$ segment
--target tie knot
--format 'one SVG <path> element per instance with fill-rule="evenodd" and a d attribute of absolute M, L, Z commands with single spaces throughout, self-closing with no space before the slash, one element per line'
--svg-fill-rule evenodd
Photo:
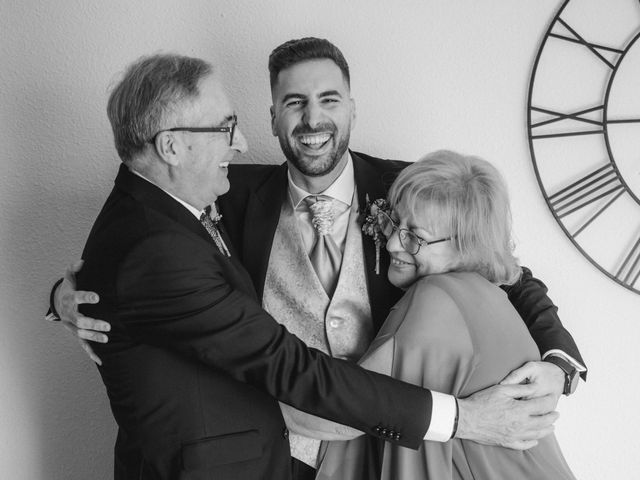
<path fill-rule="evenodd" d="M 333 202 L 332 198 L 324 195 L 311 195 L 305 198 L 306 203 L 312 216 L 312 224 L 316 230 L 321 235 L 331 234 L 334 220 Z"/>

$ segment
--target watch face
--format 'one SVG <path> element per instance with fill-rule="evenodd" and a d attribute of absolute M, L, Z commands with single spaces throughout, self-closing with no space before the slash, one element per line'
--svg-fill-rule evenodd
<path fill-rule="evenodd" d="M 541 191 L 555 219 L 576 248 L 594 265 L 614 281 L 640 295 L 640 2 L 624 0 L 567 0 L 555 15 L 540 45 L 530 80 L 528 103 L 528 132 L 531 157 Z"/>

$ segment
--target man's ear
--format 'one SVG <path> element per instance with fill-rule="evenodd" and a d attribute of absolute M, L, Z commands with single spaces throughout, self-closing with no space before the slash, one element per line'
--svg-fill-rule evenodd
<path fill-rule="evenodd" d="M 270 108 L 270 116 L 271 122 L 272 134 L 273 136 L 277 136 L 277 134 L 275 126 L 275 109 L 274 105 L 271 105 Z"/>
<path fill-rule="evenodd" d="M 175 167 L 179 162 L 178 154 L 181 146 L 177 137 L 171 132 L 165 131 L 158 134 L 155 139 L 154 146 L 157 155 L 162 161 Z"/>

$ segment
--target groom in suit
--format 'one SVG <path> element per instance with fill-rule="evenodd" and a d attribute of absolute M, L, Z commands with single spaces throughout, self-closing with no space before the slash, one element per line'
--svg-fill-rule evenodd
<path fill-rule="evenodd" d="M 325 39 L 304 38 L 279 45 L 270 55 L 269 66 L 272 97 L 271 116 L 272 131 L 279 141 L 287 162 L 280 165 L 231 165 L 229 173 L 232 189 L 219 202 L 225 225 L 245 267 L 249 272 L 264 308 L 309 345 L 335 357 L 355 361 L 361 357 L 402 292 L 390 284 L 386 274 L 390 260 L 386 249 L 361 231 L 367 202 L 384 197 L 397 172 L 407 163 L 380 159 L 348 150 L 350 132 L 355 122 L 355 103 L 351 97 L 349 67 L 340 50 Z M 585 371 L 580 354 L 570 334 L 562 327 L 545 287 L 524 267 L 520 282 L 505 288 L 510 299 L 523 318 L 542 353 L 559 355 L 580 371 Z M 331 205 L 333 225 L 329 234 L 339 253 L 337 267 L 321 272 L 313 260 L 320 236 L 314 227 L 317 220 L 305 199 L 320 196 Z M 290 438 L 294 459 L 294 479 L 313 479 L 318 442 L 292 433 Z M 546 363 L 526 367 L 555 380 L 557 396 L 562 392 L 563 377 L 559 367 Z M 443 418 L 444 425 L 450 425 L 452 418 Z M 434 402 L 447 401 L 436 396 Z"/>

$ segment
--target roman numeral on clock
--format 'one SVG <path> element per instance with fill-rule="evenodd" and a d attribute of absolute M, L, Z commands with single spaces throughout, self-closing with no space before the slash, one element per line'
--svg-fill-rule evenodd
<path fill-rule="evenodd" d="M 599 129 L 582 130 L 570 131 L 548 134 L 532 135 L 531 139 L 539 139 L 560 137 L 586 135 L 593 134 L 601 134 L 604 132 L 603 127 L 603 122 L 600 120 L 594 120 L 586 117 L 587 114 L 598 111 L 602 112 L 604 108 L 603 104 L 583 110 L 569 113 L 564 113 L 552 110 L 532 106 L 530 110 L 546 114 L 552 117 L 546 120 L 535 123 L 531 125 L 531 130 L 545 126 L 550 124 L 567 120 L 571 120 L 597 126 Z"/>
<path fill-rule="evenodd" d="M 585 175 L 578 180 L 563 188 L 549 197 L 549 204 L 560 219 L 597 202 L 603 203 L 600 207 L 589 215 L 584 222 L 571 234 L 575 237 L 589 225 L 623 194 L 625 189 L 612 163 L 607 164 Z"/>
<path fill-rule="evenodd" d="M 635 284 L 640 276 L 640 238 L 638 238 L 634 245 L 630 250 L 619 269 L 615 274 L 615 277 L 626 284 L 631 285 Z"/>
<path fill-rule="evenodd" d="M 608 59 L 601 54 L 600 51 L 612 52 L 616 54 L 620 55 L 624 52 L 618 49 L 592 43 L 588 42 L 566 22 L 559 17 L 556 21 L 565 28 L 572 36 L 569 36 L 557 33 L 550 33 L 549 36 L 573 43 L 581 44 L 589 50 L 610 69 L 615 69 L 615 64 L 611 63 Z"/>

